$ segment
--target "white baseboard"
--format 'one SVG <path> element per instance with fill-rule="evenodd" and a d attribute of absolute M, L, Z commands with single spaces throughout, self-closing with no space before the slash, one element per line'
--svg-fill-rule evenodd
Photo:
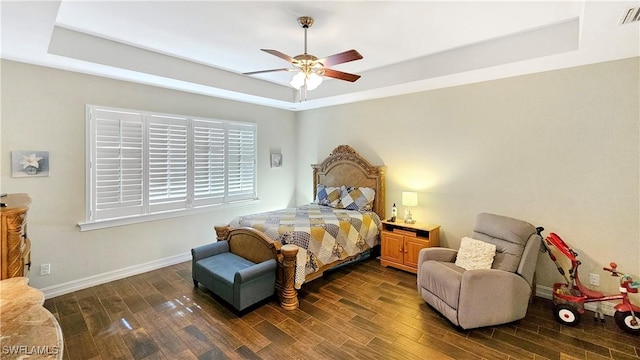
<path fill-rule="evenodd" d="M 613 316 L 615 312 L 615 307 L 616 303 L 606 302 L 596 302 L 586 303 L 584 307 L 587 310 L 595 312 L 599 304 L 601 305 L 601 309 L 604 314 L 609 316 Z M 546 299 L 552 300 L 553 296 L 553 289 L 549 287 L 537 285 L 536 288 L 536 296 Z"/>
<path fill-rule="evenodd" d="M 87 288 L 135 275 L 165 267 L 191 260 L 191 252 L 185 253 L 153 261 L 120 269 L 71 281 L 64 283 L 55 285 L 40 289 L 44 293 L 45 299 L 51 298 Z"/>

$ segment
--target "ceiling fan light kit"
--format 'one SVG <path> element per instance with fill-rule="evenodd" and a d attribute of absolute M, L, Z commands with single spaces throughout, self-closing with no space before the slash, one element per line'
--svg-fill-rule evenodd
<path fill-rule="evenodd" d="M 307 30 L 311 27 L 314 22 L 313 18 L 308 16 L 298 17 L 298 23 L 304 30 L 304 54 L 302 54 L 292 57 L 276 50 L 266 49 L 261 50 L 285 60 L 291 63 L 292 68 L 286 68 L 256 71 L 244 73 L 246 75 L 251 75 L 263 73 L 283 71 L 296 71 L 296 73 L 290 81 L 290 85 L 300 92 L 300 101 L 307 100 L 307 92 L 316 89 L 322 82 L 324 76 L 346 81 L 355 82 L 361 76 L 330 69 L 328 67 L 346 62 L 363 59 L 362 55 L 355 50 L 349 50 L 320 59 L 313 55 L 307 53 Z"/>
<path fill-rule="evenodd" d="M 315 89 L 321 84 L 323 80 L 322 76 L 319 75 L 314 72 L 307 73 L 300 71 L 294 75 L 291 81 L 290 80 L 290 85 L 297 90 L 299 90 L 303 87 L 310 91 Z"/>

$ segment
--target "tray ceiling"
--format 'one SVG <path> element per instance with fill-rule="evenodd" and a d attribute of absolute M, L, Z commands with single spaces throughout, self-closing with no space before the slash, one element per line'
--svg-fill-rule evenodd
<path fill-rule="evenodd" d="M 499 1 L 495 2 L 475 1 L 370 1 L 305 1 L 283 2 L 259 1 L 50 1 L 36 2 L 2 1 L 2 58 L 292 110 L 308 109 L 562 68 L 631 57 L 640 55 L 640 23 L 619 24 L 627 9 L 638 5 L 633 1 Z M 304 14 L 314 17 L 315 23 L 308 33 L 308 52 L 321 57 L 356 48 L 365 59 L 332 67 L 337 70 L 363 75 L 355 84 L 327 79 L 302 102 L 297 101 L 297 92 L 288 85 L 292 73 L 285 72 L 248 76 L 241 73 L 256 70 L 287 67 L 287 62 L 263 52 L 261 48 L 275 49 L 292 56 L 303 53 L 303 32 L 295 20 Z"/>

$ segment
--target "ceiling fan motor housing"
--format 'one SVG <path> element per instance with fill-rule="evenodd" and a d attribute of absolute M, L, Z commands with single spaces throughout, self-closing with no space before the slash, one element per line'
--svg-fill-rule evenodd
<path fill-rule="evenodd" d="M 306 29 L 311 27 L 313 25 L 314 21 L 315 20 L 311 17 L 307 16 L 303 16 L 303 17 L 298 18 L 298 22 L 301 27 Z"/>

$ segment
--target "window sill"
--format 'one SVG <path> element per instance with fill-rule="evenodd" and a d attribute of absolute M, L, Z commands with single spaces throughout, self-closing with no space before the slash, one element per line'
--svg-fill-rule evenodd
<path fill-rule="evenodd" d="M 254 200 L 242 201 L 231 203 L 215 205 L 205 206 L 194 208 L 170 211 L 159 213 L 133 216 L 124 218 L 108 219 L 78 223 L 77 225 L 81 232 L 133 224 L 159 220 L 179 217 L 209 212 L 213 210 L 217 210 L 258 204 L 260 200 L 255 198 Z"/>

